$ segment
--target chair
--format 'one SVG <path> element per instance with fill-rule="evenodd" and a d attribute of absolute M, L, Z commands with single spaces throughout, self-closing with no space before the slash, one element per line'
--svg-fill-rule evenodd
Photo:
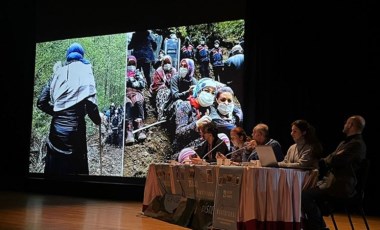
<path fill-rule="evenodd" d="M 370 229 L 367 221 L 363 206 L 364 202 L 364 192 L 366 187 L 368 175 L 369 175 L 369 171 L 370 163 L 368 159 L 363 159 L 360 164 L 360 166 L 356 174 L 358 182 L 356 186 L 357 194 L 350 198 L 336 200 L 333 202 L 333 206 L 329 213 L 333 222 L 335 230 L 339 230 L 338 229 L 334 216 L 334 212 L 336 208 L 340 207 L 344 208 L 349 220 L 352 230 L 355 230 L 351 219 L 351 215 L 350 211 L 353 207 L 360 211 L 360 213 L 365 224 L 367 230 Z"/>

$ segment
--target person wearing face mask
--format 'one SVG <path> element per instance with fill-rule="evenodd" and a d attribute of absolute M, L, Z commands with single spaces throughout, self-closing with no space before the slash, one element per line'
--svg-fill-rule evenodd
<path fill-rule="evenodd" d="M 210 57 L 209 59 L 210 52 L 207 45 L 206 44 L 206 40 L 203 36 L 200 40 L 200 44 L 196 47 L 196 59 L 199 65 L 199 70 L 201 77 L 201 78 L 208 77 L 209 77 L 209 69 Z"/>
<path fill-rule="evenodd" d="M 170 55 L 165 55 L 162 60 L 161 66 L 156 69 L 153 78 L 153 82 L 150 86 L 150 92 L 152 96 L 150 102 L 151 100 L 152 107 L 156 109 L 157 113 L 157 117 L 159 120 L 163 118 L 163 112 L 165 104 L 168 102 L 170 94 L 170 86 L 171 78 L 177 73 L 176 69 L 172 67 L 172 59 Z"/>
<path fill-rule="evenodd" d="M 156 69 L 158 68 L 163 65 L 162 64 L 165 54 L 166 55 L 164 50 L 161 49 L 159 52 L 159 53 L 156 59 L 154 64 L 153 65 L 154 70 L 158 70 Z"/>
<path fill-rule="evenodd" d="M 192 91 L 196 84 L 197 84 L 197 80 L 194 76 L 195 67 L 194 62 L 192 59 L 186 58 L 181 60 L 179 69 L 178 74 L 175 75 L 172 79 L 170 83 L 171 97 L 173 103 L 179 99 L 183 100 L 187 100 L 189 96 L 193 93 Z"/>
<path fill-rule="evenodd" d="M 202 125 L 211 122 L 211 117 L 209 116 L 210 110 L 211 105 L 214 103 L 217 84 L 217 82 L 210 78 L 203 78 L 198 81 L 193 91 L 193 95 L 187 100 L 178 99 L 175 104 L 173 120 L 174 121 L 170 123 L 175 123 L 173 143 L 173 152 L 178 152 L 185 147 L 191 146 L 194 147 L 198 146 L 201 142 L 198 132 L 198 128 Z"/>
<path fill-rule="evenodd" d="M 131 50 L 131 54 L 137 58 L 138 62 L 137 69 L 142 70 L 147 83 L 146 87 L 149 87 L 151 83 L 151 69 L 152 65 L 155 61 L 154 52 L 157 48 L 157 44 L 151 31 L 147 30 L 140 30 L 142 31 L 137 31 L 133 33 L 131 40 L 128 44 L 128 50 Z"/>
<path fill-rule="evenodd" d="M 189 58 L 194 60 L 194 47 L 189 37 L 186 37 L 182 47 L 181 46 L 181 51 L 180 56 L 181 60 L 185 58 Z"/>
<path fill-rule="evenodd" d="M 234 128 L 238 126 L 242 126 L 243 120 L 243 115 L 242 111 L 239 107 L 235 105 L 234 100 L 234 92 L 229 86 L 225 86 L 218 89 L 216 95 L 216 99 L 210 109 L 210 116 L 217 126 L 219 131 L 225 133 L 230 138 L 230 131 Z"/>
<path fill-rule="evenodd" d="M 214 48 L 211 49 L 210 54 L 210 62 L 212 66 L 213 70 L 214 79 L 220 81 L 220 75 L 223 70 L 224 65 L 223 58 L 223 51 L 221 47 L 220 48 L 220 44 L 219 40 L 215 40 L 214 43 Z"/>
<path fill-rule="evenodd" d="M 146 87 L 146 82 L 144 78 L 140 72 L 136 68 L 137 64 L 137 60 L 134 56 L 130 55 L 127 59 L 126 87 L 126 95 L 125 116 L 125 120 L 126 144 L 133 144 L 135 140 L 133 132 L 134 127 L 138 129 L 143 127 L 145 118 L 144 115 L 144 97 L 141 91 Z M 146 139 L 146 135 L 144 131 L 137 132 L 137 140 L 142 141 Z"/>
<path fill-rule="evenodd" d="M 193 93 L 193 89 L 198 82 L 194 76 L 194 72 L 195 68 L 194 61 L 191 59 L 186 58 L 181 60 L 179 70 L 170 80 L 170 94 L 168 100 L 163 107 L 163 117 L 168 121 L 174 121 L 175 111 L 176 105 L 179 100 L 184 101 L 188 100 Z M 174 125 L 168 125 L 173 127 L 170 129 L 175 129 Z"/>

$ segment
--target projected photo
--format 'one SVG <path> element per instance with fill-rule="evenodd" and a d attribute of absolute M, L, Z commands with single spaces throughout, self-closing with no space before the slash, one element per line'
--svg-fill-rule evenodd
<path fill-rule="evenodd" d="M 160 28 L 116 34 L 51 41 L 36 44 L 34 93 L 29 172 L 57 175 L 90 175 L 132 177 L 145 177 L 150 164 L 174 160 L 181 161 L 203 142 L 198 130 L 198 125 L 213 120 L 217 126 L 219 135 L 229 142 L 229 131 L 236 126 L 242 126 L 243 120 L 241 105 L 243 98 L 244 20 L 229 21 L 177 27 Z"/>

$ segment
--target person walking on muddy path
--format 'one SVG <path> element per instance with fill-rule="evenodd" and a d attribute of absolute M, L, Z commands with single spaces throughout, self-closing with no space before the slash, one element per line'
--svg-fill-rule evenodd
<path fill-rule="evenodd" d="M 87 152 L 86 127 L 85 115 L 88 115 L 92 122 L 97 125 L 100 125 L 101 119 L 97 104 L 95 80 L 93 72 L 92 66 L 88 60 L 84 58 L 85 51 L 81 44 L 74 43 L 69 46 L 66 56 L 66 62 L 63 66 L 59 65 L 54 67 L 54 74 L 42 90 L 37 101 L 37 107 L 44 112 L 52 116 L 49 134 L 47 141 L 47 154 L 45 158 L 45 164 L 44 173 L 48 175 L 89 175 L 89 170 Z"/>

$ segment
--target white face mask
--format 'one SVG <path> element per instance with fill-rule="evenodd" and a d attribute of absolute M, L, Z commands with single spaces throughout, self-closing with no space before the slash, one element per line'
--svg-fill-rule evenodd
<path fill-rule="evenodd" d="M 227 103 L 229 104 L 223 103 L 219 103 L 217 108 L 219 112 L 223 115 L 227 115 L 232 113 L 234 108 L 234 104 L 232 103 Z"/>
<path fill-rule="evenodd" d="M 171 69 L 171 64 L 164 64 L 163 69 L 167 71 Z"/>
<path fill-rule="evenodd" d="M 212 105 L 214 103 L 215 97 L 214 95 L 204 91 L 202 91 L 198 96 L 198 100 L 199 104 L 203 107 L 208 107 Z"/>
<path fill-rule="evenodd" d="M 127 66 L 127 71 L 136 71 L 136 66 L 130 65 L 131 66 Z"/>
<path fill-rule="evenodd" d="M 219 47 L 219 44 L 216 44 L 214 45 L 216 49 L 217 48 Z"/>
<path fill-rule="evenodd" d="M 186 68 L 181 67 L 179 70 L 180 74 L 180 77 L 185 78 L 188 72 L 188 69 Z"/>

